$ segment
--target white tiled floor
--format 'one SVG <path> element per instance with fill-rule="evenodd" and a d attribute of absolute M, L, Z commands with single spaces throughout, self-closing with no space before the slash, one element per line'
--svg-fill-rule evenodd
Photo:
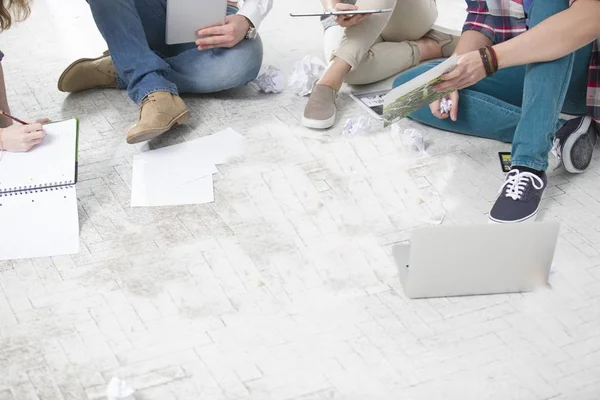
<path fill-rule="evenodd" d="M 429 158 L 418 159 L 387 131 L 375 128 L 369 136 L 346 138 L 339 135 L 346 117 L 362 114 L 345 93 L 340 97 L 341 115 L 336 127 L 322 135 L 307 131 L 297 123 L 306 100 L 290 94 L 260 95 L 252 87 L 218 95 L 186 98 L 194 116 L 192 126 L 179 129 L 166 137 L 163 144 L 192 139 L 232 125 L 248 139 L 246 155 L 221 169 L 216 181 L 216 203 L 209 205 L 145 209 L 129 209 L 131 161 L 138 148 L 124 143 L 124 132 L 138 112 L 122 91 L 97 91 L 69 96 L 56 92 L 56 81 L 63 67 L 76 57 L 99 54 L 104 48 L 83 0 L 36 0 L 34 17 L 16 29 L 0 35 L 0 46 L 7 55 L 4 63 L 14 115 L 58 117 L 79 116 L 82 120 L 79 195 L 82 249 L 78 256 L 0 263 L 0 400 L 102 399 L 106 385 L 114 375 L 127 379 L 137 388 L 137 399 L 341 400 L 402 399 L 541 399 L 568 400 L 598 399 L 600 391 L 600 160 L 582 177 L 553 172 L 544 204 L 543 218 L 563 221 L 560 243 L 551 280 L 553 289 L 534 294 L 410 301 L 404 297 L 390 255 L 390 246 L 409 237 L 412 228 L 445 220 L 445 224 L 483 222 L 502 180 L 496 153 L 507 148 L 504 144 L 436 131 L 405 120 L 401 125 L 424 130 Z M 262 30 L 266 49 L 265 66 L 273 64 L 287 71 L 306 53 L 321 54 L 319 22 L 286 18 L 289 11 L 315 8 L 316 2 L 280 0 Z M 459 27 L 463 6 L 460 0 L 440 0 L 441 23 Z"/>

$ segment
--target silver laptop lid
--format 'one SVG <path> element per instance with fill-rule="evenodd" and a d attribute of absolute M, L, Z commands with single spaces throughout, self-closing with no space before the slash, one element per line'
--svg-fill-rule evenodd
<path fill-rule="evenodd" d="M 551 266 L 559 233 L 559 221 L 517 224 L 491 224 L 456 226 L 449 225 L 424 228 L 415 231 L 411 239 L 408 272 L 403 283 L 406 295 L 411 298 L 503 293 L 530 291 L 547 285 Z"/>

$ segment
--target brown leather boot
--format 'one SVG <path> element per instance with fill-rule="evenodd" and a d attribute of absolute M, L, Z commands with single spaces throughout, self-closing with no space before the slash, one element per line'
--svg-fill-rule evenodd
<path fill-rule="evenodd" d="M 108 51 L 105 51 L 102 56 L 92 59 L 86 58 L 80 59 L 74 62 L 64 71 L 59 79 L 58 88 L 61 92 L 72 93 L 95 88 L 118 88 L 116 71 Z"/>
<path fill-rule="evenodd" d="M 127 134 L 127 142 L 130 144 L 138 143 L 150 140 L 164 133 L 172 128 L 189 120 L 189 111 L 181 98 L 168 92 L 155 92 L 148 95 L 143 101 L 140 110 L 140 114 L 138 122 L 130 128 Z"/>

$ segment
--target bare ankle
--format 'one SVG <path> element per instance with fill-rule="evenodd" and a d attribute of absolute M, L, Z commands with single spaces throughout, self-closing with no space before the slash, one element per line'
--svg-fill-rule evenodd
<path fill-rule="evenodd" d="M 324 85 L 330 87 L 335 90 L 338 91 L 340 90 L 343 83 L 343 77 L 339 78 L 340 77 L 330 77 L 325 74 L 317 81 L 317 84 Z"/>
<path fill-rule="evenodd" d="M 317 83 L 328 86 L 337 91 L 340 90 L 346 75 L 351 69 L 350 65 L 344 61 L 336 57 L 334 57 L 330 63 L 322 76 Z"/>
<path fill-rule="evenodd" d="M 424 61 L 442 57 L 442 49 L 440 44 L 434 40 L 429 38 L 423 38 L 415 42 L 419 48 L 420 52 L 420 61 L 422 62 Z"/>

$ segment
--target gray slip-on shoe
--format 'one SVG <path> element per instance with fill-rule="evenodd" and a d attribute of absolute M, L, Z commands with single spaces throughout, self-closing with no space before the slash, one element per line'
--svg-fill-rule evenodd
<path fill-rule="evenodd" d="M 337 93 L 334 89 L 326 85 L 316 84 L 313 89 L 308 102 L 305 108 L 302 120 L 302 124 L 306 127 L 314 129 L 328 129 L 335 123 L 336 111 L 335 101 Z"/>

